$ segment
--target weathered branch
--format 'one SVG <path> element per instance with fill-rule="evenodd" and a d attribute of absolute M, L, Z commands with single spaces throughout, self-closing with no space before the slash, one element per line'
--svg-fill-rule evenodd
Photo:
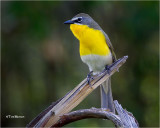
<path fill-rule="evenodd" d="M 76 121 L 88 118 L 98 118 L 111 120 L 116 126 L 118 126 L 122 127 L 123 125 L 119 117 L 113 113 L 112 112 L 108 112 L 107 110 L 99 108 L 100 109 L 94 108 L 90 108 L 92 109 L 84 109 L 75 111 L 65 114 L 61 116 L 60 115 L 60 120 L 55 124 L 51 127 L 61 127 L 65 125 L 73 122 Z"/>
<path fill-rule="evenodd" d="M 122 108 L 122 106 L 118 103 L 119 102 L 115 100 L 114 102 L 116 110 L 123 124 L 123 127 L 126 128 L 138 128 L 139 126 L 138 122 L 133 115 L 133 114 Z"/>
<path fill-rule="evenodd" d="M 49 111 L 58 103 L 68 94 L 68 92 L 65 96 L 60 99 L 59 99 L 55 102 L 54 102 L 48 107 L 44 110 L 36 117 L 28 124 L 27 123 L 27 127 L 34 127 L 40 120 L 41 119 L 42 119 L 45 114 Z"/>
<path fill-rule="evenodd" d="M 101 109 L 94 108 L 88 109 L 84 109 L 75 111 L 65 114 L 61 116 L 60 115 L 60 120 L 55 124 L 51 127 L 61 127 L 65 125 L 73 122 L 76 121 L 88 118 L 99 118 L 111 120 L 117 127 L 132 128 L 139 128 L 138 123 L 132 114 L 123 109 L 121 105 L 116 100 L 114 101 L 116 112 L 117 110 L 118 115 L 114 114 L 115 113 L 110 112 L 105 109 L 99 108 Z"/>
<path fill-rule="evenodd" d="M 88 85 L 87 78 L 85 79 L 71 91 L 65 96 L 56 104 L 51 108 L 47 109 L 47 111 L 41 113 L 41 114 L 37 121 L 31 121 L 34 122 L 34 125 L 31 126 L 38 127 L 50 127 L 56 123 L 60 118 L 60 116 L 64 114 L 69 112 L 81 102 L 82 102 L 84 98 L 85 98 L 95 89 L 101 84 L 109 77 L 117 71 L 118 71 L 119 67 L 121 67 L 128 57 L 129 56 L 125 56 L 118 60 L 110 66 L 109 71 L 108 73 L 108 70 L 101 71 L 100 75 L 96 76 L 95 79 L 91 80 L 91 85 L 93 86 Z M 30 127 L 30 125 L 27 126 Z M 32 124 L 31 122 L 30 124 Z"/>

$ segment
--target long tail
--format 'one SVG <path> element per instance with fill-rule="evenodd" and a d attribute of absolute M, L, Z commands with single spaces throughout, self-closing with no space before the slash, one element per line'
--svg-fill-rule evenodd
<path fill-rule="evenodd" d="M 115 108 L 113 102 L 112 92 L 111 87 L 111 78 L 109 78 L 100 86 L 101 94 L 101 108 L 106 108 L 111 110 L 111 112 L 115 113 Z"/>

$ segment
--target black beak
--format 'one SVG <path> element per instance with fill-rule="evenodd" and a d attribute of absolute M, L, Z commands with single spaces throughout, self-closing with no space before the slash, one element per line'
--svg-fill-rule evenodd
<path fill-rule="evenodd" d="M 75 23 L 71 20 L 68 20 L 63 23 L 65 24 L 71 24 Z"/>

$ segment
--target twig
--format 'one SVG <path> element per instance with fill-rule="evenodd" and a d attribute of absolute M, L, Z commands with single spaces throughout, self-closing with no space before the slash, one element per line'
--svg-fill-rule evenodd
<path fill-rule="evenodd" d="M 85 79 L 71 91 L 58 103 L 50 109 L 48 109 L 48 112 L 43 115 L 43 118 L 41 115 L 42 118 L 38 120 L 38 122 L 33 126 L 36 127 L 50 127 L 56 123 L 60 118 L 60 115 L 62 115 L 69 112 L 81 102 L 82 102 L 84 98 L 85 98 L 95 89 L 101 84 L 109 77 L 117 71 L 118 71 L 119 67 L 121 67 L 125 62 L 128 57 L 129 56 L 125 56 L 120 59 L 119 59 L 114 63 L 111 65 L 109 69 L 110 73 L 106 70 L 102 71 L 100 75 L 99 75 L 94 79 L 91 81 L 91 85 L 93 86 L 88 85 L 87 78 Z M 30 127 L 29 125 L 28 127 Z"/>

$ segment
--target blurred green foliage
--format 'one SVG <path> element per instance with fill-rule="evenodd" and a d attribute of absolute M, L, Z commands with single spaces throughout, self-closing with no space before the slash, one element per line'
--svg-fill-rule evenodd
<path fill-rule="evenodd" d="M 25 2 L 16 1 L 8 2 L 3 1 L 1 4 L 1 42 L 1 60 L 2 71 L 1 76 L 2 84 L 1 88 L 2 96 L 2 109 L 1 114 L 2 122 L 2 126 L 12 127 L 25 126 L 39 113 L 53 102 L 65 95 L 70 90 L 74 88 L 88 73 L 88 68 L 80 59 L 78 50 L 79 44 L 69 29 L 69 27 L 63 24 L 64 21 L 70 19 L 75 15 L 81 12 L 87 13 L 97 21 L 110 38 L 114 47 L 117 58 L 128 55 L 129 57 L 126 63 L 120 68 L 120 72 L 113 75 L 112 80 L 112 87 L 114 99 L 118 100 L 120 104 L 134 115 L 138 121 L 141 127 L 159 127 L 159 83 L 158 85 L 159 76 L 158 72 L 159 60 L 159 1 L 149 1 L 133 2 L 127 1 L 122 2 L 101 1 L 103 2 L 93 1 L 84 1 L 80 2 L 72 1 L 68 2 L 44 1 Z M 94 107 L 100 107 L 100 98 L 99 89 L 97 89 L 89 96 L 77 107 L 73 110 Z M 70 127 L 83 126 L 97 127 L 114 126 L 111 122 L 104 120 L 92 119 L 88 119 L 66 125 Z M 7 119 L 5 115 L 21 115 L 26 117 L 22 119 Z"/>

